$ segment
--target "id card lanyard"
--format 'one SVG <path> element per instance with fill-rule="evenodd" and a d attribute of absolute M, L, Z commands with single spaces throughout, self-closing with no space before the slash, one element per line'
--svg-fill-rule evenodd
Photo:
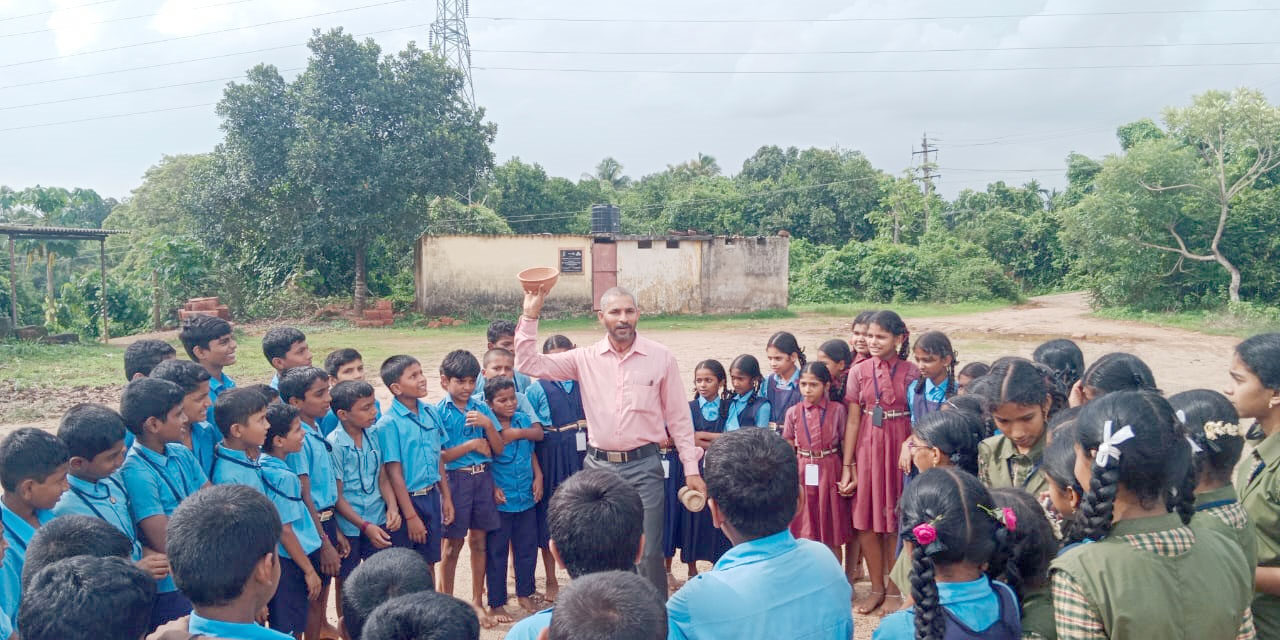
<path fill-rule="evenodd" d="M 881 391 L 878 384 L 878 375 L 873 367 L 872 375 L 876 404 L 872 412 L 872 424 L 877 427 L 882 427 L 884 421 L 885 413 L 881 403 Z M 890 374 L 890 383 L 892 384 L 897 368 L 901 364 L 901 360 L 897 360 L 891 369 Z"/>
<path fill-rule="evenodd" d="M 805 465 L 804 481 L 806 486 L 818 486 L 819 482 L 819 465 L 811 461 Z M 806 410 L 801 405 L 800 412 L 802 431 L 805 436 L 806 446 L 809 451 L 814 451 L 812 443 L 812 438 L 808 429 Z M 829 406 L 823 408 L 820 413 L 820 419 L 819 428 L 822 429 L 825 425 L 825 418 Z"/>

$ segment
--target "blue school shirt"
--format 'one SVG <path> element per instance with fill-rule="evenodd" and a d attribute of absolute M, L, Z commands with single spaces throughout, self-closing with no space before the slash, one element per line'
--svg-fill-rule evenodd
<path fill-rule="evenodd" d="M 21 578 L 27 547 L 36 530 L 24 519 L 15 513 L 6 505 L 0 502 L 0 520 L 3 524 L 4 534 L 8 547 L 4 554 L 3 566 L 0 570 L 0 612 L 9 617 L 11 621 L 16 619 L 21 597 Z M 54 517 L 53 512 L 37 510 L 35 514 L 37 520 L 42 526 Z"/>
<path fill-rule="evenodd" d="M 334 507 L 338 498 L 337 494 L 336 477 L 333 470 L 331 451 L 332 445 L 327 442 L 317 427 L 302 421 L 301 426 L 304 432 L 303 444 L 300 451 L 289 455 L 285 460 L 290 470 L 298 476 L 309 475 L 311 499 L 318 512 Z"/>
<path fill-rule="evenodd" d="M 279 381 L 280 379 L 278 371 L 272 378 L 268 385 L 270 388 L 279 391 Z"/>
<path fill-rule="evenodd" d="M 529 399 L 527 393 L 516 390 L 517 407 L 517 411 L 528 416 L 531 422 L 537 422 L 542 423 L 536 410 Z M 485 402 L 486 398 L 482 388 L 478 384 L 472 398 L 481 402 Z"/>
<path fill-rule="evenodd" d="M 181 444 L 171 443 L 165 445 L 165 453 L 161 454 L 147 448 L 140 443 L 135 443 L 129 452 L 119 474 L 129 498 L 129 506 L 135 526 L 150 517 L 159 515 L 170 516 L 181 501 L 208 483 L 208 478 L 191 451 Z M 166 593 L 178 590 L 170 575 L 157 582 L 157 593 Z"/>
<path fill-rule="evenodd" d="M 209 393 L 211 404 L 207 411 L 207 415 L 206 420 L 211 424 L 215 424 L 214 415 L 214 406 L 219 395 L 224 392 L 235 387 L 235 382 L 223 372 L 220 377 L 215 378 L 211 377 L 210 381 Z"/>
<path fill-rule="evenodd" d="M 534 442 L 526 439 L 519 439 L 505 444 L 502 454 L 493 460 L 492 471 L 495 485 L 503 491 L 507 502 L 497 505 L 498 512 L 517 513 L 534 508 L 532 485 L 534 478 L 533 468 Z M 514 429 L 527 428 L 531 426 L 530 417 L 517 411 L 512 417 L 510 426 Z"/>
<path fill-rule="evenodd" d="M 479 411 L 485 414 L 494 424 L 499 432 L 502 428 L 491 409 L 473 396 L 468 399 L 465 410 L 460 410 L 454 403 L 451 397 L 447 396 L 436 405 L 436 410 L 444 427 L 446 438 L 442 448 L 447 449 L 461 445 L 469 440 L 486 438 L 483 426 L 466 426 L 466 412 Z M 445 465 L 447 470 L 452 470 L 491 462 L 491 457 L 472 451 Z"/>
<path fill-rule="evenodd" d="M 779 533 L 736 545 L 726 552 L 711 570 L 692 578 L 667 601 L 669 636 L 671 640 L 712 638 L 852 638 L 854 629 L 850 604 L 851 588 L 839 562 L 825 545 L 811 540 L 798 540 L 785 528 Z"/>
<path fill-rule="evenodd" d="M 219 444 L 215 450 L 214 467 L 211 480 L 214 484 L 238 484 L 253 487 L 265 495 L 267 491 L 263 483 L 260 461 L 249 459 L 245 452 L 231 449 Z"/>
<path fill-rule="evenodd" d="M 923 381 L 924 387 L 923 398 L 936 406 L 928 411 L 940 410 L 942 405 L 946 400 L 946 393 L 950 381 L 945 381 L 938 386 L 930 379 L 922 377 L 908 385 L 906 398 L 908 408 L 912 411 L 911 420 L 914 425 L 921 417 L 914 414 L 916 396 L 919 394 L 920 383 Z"/>
<path fill-rule="evenodd" d="M 554 608 L 549 608 L 533 614 L 515 623 L 505 636 L 503 640 L 538 640 L 542 631 L 549 628 Z"/>
<path fill-rule="evenodd" d="M 206 619 L 193 612 L 189 616 L 188 630 L 189 634 L 220 638 L 226 640 L 294 640 L 292 636 L 252 623 L 233 623 Z"/>
<path fill-rule="evenodd" d="M 330 409 L 318 424 L 321 434 L 326 437 L 340 426 L 340 421 L 333 410 Z M 375 401 L 375 424 L 381 419 L 383 414 L 379 405 Z"/>
<path fill-rule="evenodd" d="M 546 393 L 541 384 L 533 384 L 525 390 L 525 395 L 533 410 L 538 422 L 546 426 L 552 425 L 552 418 L 548 399 Z M 571 379 L 566 381 L 553 381 L 567 394 L 571 394 L 575 384 Z"/>
<path fill-rule="evenodd" d="M 976 580 L 968 582 L 936 582 L 940 603 L 963 623 L 975 631 L 985 631 L 1000 618 L 999 598 L 992 588 L 991 582 L 985 575 Z M 873 634 L 873 640 L 909 640 L 915 637 L 914 620 L 914 608 L 893 613 L 885 617 Z M 1006 584 L 996 581 L 998 588 L 1009 589 Z"/>
<path fill-rule="evenodd" d="M 212 471 L 212 466 L 214 458 L 214 449 L 225 437 L 212 421 L 202 421 L 191 426 L 192 451 L 207 477 Z"/>
<path fill-rule="evenodd" d="M 275 506 L 283 524 L 291 525 L 294 533 L 304 553 L 308 555 L 321 547 L 319 534 L 302 498 L 302 488 L 299 478 L 285 461 L 270 455 L 262 454 L 259 459 L 263 481 L 268 497 Z M 278 546 L 281 557 L 291 558 L 282 544 Z"/>
<path fill-rule="evenodd" d="M 74 514 L 93 517 L 106 521 L 128 536 L 133 545 L 132 559 L 135 563 L 142 558 L 142 548 L 130 513 L 129 500 L 123 485 L 118 478 L 112 476 L 96 483 L 81 479 L 69 474 L 67 478 L 69 487 L 52 510 L 55 516 Z"/>
<path fill-rule="evenodd" d="M 0 613 L 0 638 L 4 638 L 6 640 L 12 636 L 14 632 L 12 624 L 8 615 Z"/>
<path fill-rule="evenodd" d="M 726 417 L 725 432 L 734 431 L 740 428 L 739 417 L 751 398 L 756 397 L 764 398 L 762 394 L 753 392 L 746 394 L 735 394 L 729 405 Z M 767 399 L 757 407 L 754 426 L 767 427 L 770 421 L 772 409 Z"/>
<path fill-rule="evenodd" d="M 333 466 L 336 476 L 342 483 L 342 494 L 355 512 L 364 520 L 380 526 L 385 524 L 387 506 L 378 488 L 378 475 L 383 463 L 383 456 L 375 429 L 371 428 L 363 431 L 362 446 L 357 448 L 352 437 L 341 427 L 333 432 L 326 438 L 333 447 Z M 339 515 L 337 524 L 345 536 L 354 537 L 360 534 L 358 523 L 352 523 Z"/>
<path fill-rule="evenodd" d="M 378 440 L 379 454 L 383 456 L 383 462 L 399 462 L 406 488 L 411 493 L 427 488 L 440 480 L 440 454 L 446 435 L 436 410 L 422 401 L 417 399 L 417 411 L 413 412 L 399 400 L 395 398 L 386 414 L 376 423 L 375 428 L 366 432 L 366 438 L 373 437 Z M 344 431 L 338 428 L 334 433 Z"/>

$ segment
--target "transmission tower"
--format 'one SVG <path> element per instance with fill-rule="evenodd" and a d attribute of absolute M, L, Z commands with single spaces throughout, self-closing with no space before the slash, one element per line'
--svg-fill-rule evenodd
<path fill-rule="evenodd" d="M 471 53 L 466 18 L 469 14 L 469 0 L 436 0 L 436 17 L 430 28 L 429 44 L 433 52 L 445 59 L 447 63 L 461 72 L 465 80 L 464 95 L 470 105 L 475 106 L 471 69 Z"/>

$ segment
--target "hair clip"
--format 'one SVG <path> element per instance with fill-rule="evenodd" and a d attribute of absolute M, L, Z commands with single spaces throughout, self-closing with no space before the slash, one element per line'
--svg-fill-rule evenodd
<path fill-rule="evenodd" d="M 1193 453 L 1193 455 L 1203 453 L 1204 449 L 1196 442 L 1196 439 L 1189 435 L 1185 437 L 1187 441 L 1190 445 Z"/>
<path fill-rule="evenodd" d="M 1136 436 L 1130 424 L 1125 426 L 1113 434 L 1113 421 L 1107 420 L 1104 424 L 1102 441 L 1097 450 L 1094 462 L 1100 467 L 1107 468 L 1113 459 L 1118 462 L 1121 455 L 1120 445 Z"/>
<path fill-rule="evenodd" d="M 1179 408 L 1175 413 L 1177 420 L 1183 425 L 1187 425 L 1187 417 L 1185 411 Z"/>
<path fill-rule="evenodd" d="M 1016 531 L 1017 521 L 1016 513 L 1010 507 L 994 508 L 988 507 L 982 504 L 978 504 L 977 507 L 997 522 L 1003 525 L 1005 529 L 1011 532 Z"/>
<path fill-rule="evenodd" d="M 944 516 L 940 515 L 930 521 L 919 524 L 912 528 L 911 533 L 914 543 L 922 548 L 925 554 L 930 556 L 945 550 L 946 548 L 945 544 L 938 540 L 936 524 L 942 520 Z"/>
<path fill-rule="evenodd" d="M 1242 436 L 1239 424 L 1227 423 L 1221 421 L 1205 422 L 1203 429 L 1207 440 L 1212 441 L 1224 436 L 1237 437 Z"/>

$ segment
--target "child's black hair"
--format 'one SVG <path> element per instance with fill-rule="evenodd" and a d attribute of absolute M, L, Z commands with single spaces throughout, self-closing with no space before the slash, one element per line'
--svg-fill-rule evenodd
<path fill-rule="evenodd" d="M 488 350 L 482 355 L 482 367 L 487 367 L 494 358 L 505 357 L 510 358 L 514 364 L 514 353 L 511 351 L 500 347 L 496 347 Z"/>
<path fill-rule="evenodd" d="M 741 354 L 732 361 L 729 372 L 736 371 L 751 378 L 754 395 L 760 395 L 761 391 L 761 386 L 764 380 L 758 360 L 754 355 L 748 354 Z"/>
<path fill-rule="evenodd" d="M 219 395 L 214 405 L 214 420 L 219 430 L 225 438 L 229 436 L 231 427 L 236 424 L 246 425 L 250 416 L 266 409 L 269 405 L 268 400 L 259 392 L 250 388 L 234 388 Z"/>
<path fill-rule="evenodd" d="M 773 334 L 767 341 L 766 348 L 772 347 L 777 349 L 782 353 L 789 356 L 796 355 L 798 360 L 797 369 L 801 368 L 807 363 L 807 358 L 794 335 L 785 331 L 780 331 Z"/>
<path fill-rule="evenodd" d="M 973 380 L 986 376 L 990 371 L 990 367 L 987 363 L 981 362 L 970 362 L 963 367 L 958 371 L 958 375 L 967 377 Z"/>
<path fill-rule="evenodd" d="M 181 405 L 185 395 L 181 387 L 170 381 L 154 378 L 140 378 L 127 384 L 122 393 L 120 404 L 120 413 L 128 429 L 137 436 L 143 435 L 146 420 L 153 417 L 163 422 L 173 408 Z"/>
<path fill-rule="evenodd" d="M 381 365 L 379 375 L 383 382 L 388 388 L 393 384 L 399 383 L 407 369 L 414 365 L 420 365 L 420 362 L 415 358 L 408 355 L 393 355 L 385 360 Z"/>
<path fill-rule="evenodd" d="M 484 393 L 486 401 L 492 402 L 498 393 L 509 388 L 515 390 L 514 379 L 504 376 L 500 376 L 493 379 L 485 380 Z"/>
<path fill-rule="evenodd" d="M 720 396 L 722 400 L 726 401 L 732 398 L 732 392 L 729 388 L 727 375 L 723 366 L 718 360 L 712 359 L 708 359 L 699 362 L 695 365 L 694 372 L 695 381 L 697 376 L 697 372 L 702 369 L 706 369 L 712 373 L 720 383 L 721 387 L 721 392 Z M 695 385 L 693 392 L 695 398 L 699 395 Z M 726 407 L 722 406 L 721 415 L 725 415 Z"/>
<path fill-rule="evenodd" d="M 1043 343 L 1034 350 L 1032 359 L 1036 362 L 1046 365 L 1053 371 L 1056 383 L 1069 391 L 1080 378 L 1085 370 L 1083 353 L 1076 343 L 1068 339 L 1055 339 Z"/>
<path fill-rule="evenodd" d="M 126 429 L 123 418 L 115 411 L 101 404 L 83 403 L 72 406 L 63 416 L 56 435 L 66 446 L 70 456 L 91 460 L 96 456 L 111 449 L 125 439 Z"/>
<path fill-rule="evenodd" d="M 368 640 L 479 640 L 480 624 L 475 610 L 469 605 L 454 597 L 433 591 L 419 591 L 394 598 L 378 606 L 369 616 L 362 630 L 362 638 Z"/>
<path fill-rule="evenodd" d="M 240 597 L 257 564 L 266 556 L 275 554 L 282 529 L 281 521 L 274 506 L 261 491 L 244 485 L 228 484 L 204 487 L 183 500 L 171 515 L 167 527 L 167 554 L 174 581 L 183 594 L 197 607 L 224 605 Z"/>
<path fill-rule="evenodd" d="M 516 328 L 514 324 L 507 320 L 500 319 L 490 322 L 487 328 L 486 335 L 488 343 L 495 344 L 504 336 L 514 336 Z"/>
<path fill-rule="evenodd" d="M 1077 442 L 1087 455 L 1094 456 L 1091 485 L 1083 496 L 1080 507 L 1084 538 L 1100 540 L 1111 532 L 1117 488 L 1123 484 L 1147 509 L 1159 504 L 1169 505 L 1171 494 L 1180 496 L 1172 506 L 1186 523 L 1190 521 L 1194 502 L 1194 480 L 1187 487 L 1191 465 L 1191 447 L 1168 402 L 1157 393 L 1149 391 L 1118 391 L 1096 399 L 1086 405 L 1076 420 Z M 1112 438 L 1127 428 L 1132 430 L 1133 437 L 1114 445 L 1121 455 L 1107 457 L 1105 466 L 1099 464 L 1095 454 L 1103 444 L 1107 424 L 1111 427 Z"/>
<path fill-rule="evenodd" d="M 956 395 L 957 388 L 956 375 L 956 366 L 958 362 L 958 355 L 945 333 L 938 331 L 928 331 L 921 335 L 917 340 L 914 348 L 924 353 L 942 358 L 950 358 L 951 362 L 948 368 L 946 386 L 944 391 L 945 397 Z"/>
<path fill-rule="evenodd" d="M 819 350 L 834 362 L 843 362 L 846 370 L 852 364 L 853 358 L 853 354 L 848 342 L 840 339 L 832 339 L 825 342 L 820 345 Z"/>
<path fill-rule="evenodd" d="M 22 595 L 21 603 L 15 619 L 24 640 L 138 640 L 152 629 L 151 614 L 156 592 L 156 581 L 125 559 L 79 556 L 60 561 L 45 568 L 32 579 Z"/>
<path fill-rule="evenodd" d="M 126 381 L 131 381 L 137 375 L 149 376 L 156 365 L 177 355 L 173 346 L 161 340 L 143 339 L 131 343 L 124 352 L 124 366 Z"/>
<path fill-rule="evenodd" d="M 278 384 L 278 394 L 285 403 L 295 398 L 302 400 L 309 389 L 318 381 L 323 381 L 327 382 L 330 376 L 327 372 L 322 369 L 310 366 L 288 368 L 280 376 Z"/>
<path fill-rule="evenodd" d="M 948 399 L 941 408 L 942 412 L 956 411 L 970 414 L 973 419 L 977 421 L 978 427 L 979 441 L 994 434 L 994 426 L 985 402 L 981 397 L 972 395 L 957 395 Z"/>
<path fill-rule="evenodd" d="M 1248 368 L 1258 377 L 1265 388 L 1273 390 L 1280 390 L 1280 333 L 1266 333 L 1253 336 L 1243 341 L 1235 347 L 1235 353 Z"/>
<path fill-rule="evenodd" d="M 912 428 L 912 433 L 926 444 L 939 450 L 948 457 L 952 464 L 975 476 L 978 472 L 978 445 L 982 438 L 982 425 L 979 417 L 967 411 L 938 411 L 928 413 L 921 417 Z"/>
<path fill-rule="evenodd" d="M 767 429 L 740 429 L 725 434 L 716 440 L 704 456 L 704 478 L 708 488 L 708 497 L 714 500 L 728 522 L 745 537 L 753 539 L 769 536 L 784 531 L 796 514 L 799 484 L 794 449 L 782 437 Z"/>
<path fill-rule="evenodd" d="M 1063 422 L 1051 428 L 1051 437 L 1044 449 L 1041 464 L 1041 469 L 1049 480 L 1060 489 L 1073 491 L 1081 502 L 1085 493 L 1074 472 L 1077 457 L 1075 448 L 1078 438 L 1075 420 L 1071 419 Z M 1062 532 L 1064 540 L 1068 542 L 1078 542 L 1083 539 L 1083 520 L 1081 512 L 1078 507 L 1076 512 L 1069 517 L 1063 513 Z"/>
<path fill-rule="evenodd" d="M 303 332 L 293 327 L 275 327 L 265 333 L 262 340 L 262 350 L 268 362 L 274 367 L 272 361 L 276 358 L 284 358 L 296 343 L 307 341 Z"/>
<path fill-rule="evenodd" d="M 269 404 L 274 403 L 281 400 L 279 391 L 264 383 L 258 383 L 237 388 L 243 390 L 252 391 L 258 394 Z"/>
<path fill-rule="evenodd" d="M 542 349 L 543 353 L 549 353 L 553 350 L 558 349 L 562 349 L 569 350 L 574 348 L 574 345 L 570 339 L 563 335 L 556 334 L 547 338 L 544 342 Z"/>
<path fill-rule="evenodd" d="M 330 407 L 335 414 L 339 411 L 351 411 L 357 401 L 364 398 L 373 397 L 375 392 L 373 388 L 369 383 L 362 381 L 343 381 L 335 385 L 330 391 L 331 400 Z"/>
<path fill-rule="evenodd" d="M 1144 390 L 1159 393 L 1152 371 L 1140 358 L 1131 354 L 1120 352 L 1113 352 L 1103 356 L 1090 365 L 1080 380 L 1082 385 L 1097 390 L 1095 397 L 1118 391 L 1131 390 Z"/>
<path fill-rule="evenodd" d="M 548 640 L 651 640 L 667 638 L 668 628 L 664 594 L 660 594 L 651 583 L 634 572 L 611 571 L 591 574 L 572 581 L 557 601 L 548 629 Z"/>
<path fill-rule="evenodd" d="M 585 469 L 574 474 L 558 487 L 548 501 L 547 530 L 571 579 L 590 573 L 612 570 L 633 570 L 643 531 L 644 508 L 638 490 L 614 472 L 606 469 Z M 791 465 L 794 471 L 794 453 Z"/>
<path fill-rule="evenodd" d="M 187 354 L 193 361 L 198 361 L 195 352 L 196 348 L 208 349 L 212 341 L 217 340 L 232 333 L 232 326 L 229 322 L 215 316 L 203 315 L 195 315 L 185 322 L 179 334 L 179 339 L 182 343 Z"/>
<path fill-rule="evenodd" d="M 479 362 L 472 353 L 466 350 L 454 350 L 445 356 L 440 367 L 440 374 L 449 379 L 477 378 L 482 370 Z"/>
<path fill-rule="evenodd" d="M 199 389 L 201 384 L 209 381 L 211 377 L 205 368 L 194 362 L 187 360 L 172 359 L 161 362 L 153 369 L 150 377 L 163 380 L 167 380 L 176 384 L 181 388 L 184 395 L 190 394 Z"/>
<path fill-rule="evenodd" d="M 131 559 L 133 551 L 133 542 L 129 537 L 107 521 L 100 518 L 77 514 L 68 514 L 55 518 L 37 528 L 28 545 L 20 579 L 24 591 L 28 582 L 45 567 L 68 558 L 85 555 Z"/>
<path fill-rule="evenodd" d="M 877 325 L 894 336 L 903 336 L 903 341 L 897 355 L 900 359 L 905 360 L 911 352 L 910 347 L 910 331 L 901 317 L 895 312 L 891 310 L 882 310 L 874 313 L 868 321 L 868 325 Z"/>
<path fill-rule="evenodd" d="M 272 403 L 267 407 L 266 416 L 268 424 L 268 430 L 262 448 L 264 452 L 274 455 L 275 451 L 274 438 L 279 437 L 287 437 L 292 429 L 294 421 L 299 419 L 300 413 L 296 407 L 285 403 Z"/>
<path fill-rule="evenodd" d="M 805 364 L 799 370 L 800 377 L 806 374 L 812 375 L 825 384 L 829 385 L 832 381 L 832 376 L 828 368 L 825 363 L 816 361 Z"/>
<path fill-rule="evenodd" d="M 1053 369 L 1043 363 L 1035 362 L 1034 364 L 1044 378 L 1050 397 L 1050 404 L 1049 415 L 1052 416 L 1063 410 L 1069 408 L 1070 387 L 1066 387 L 1062 385 Z"/>
<path fill-rule="evenodd" d="M 1043 373 L 1033 362 L 1020 358 L 1007 358 L 997 362 L 985 379 L 990 379 L 993 383 L 993 393 L 987 396 L 988 411 L 993 413 L 1006 404 L 1013 404 L 1023 406 L 1043 406 L 1050 398 L 1050 389 Z"/>
<path fill-rule="evenodd" d="M 324 368 L 330 377 L 336 378 L 340 369 L 346 365 L 357 360 L 364 360 L 359 352 L 352 348 L 342 348 L 334 351 L 327 355 L 324 361 Z"/>
<path fill-rule="evenodd" d="M 1221 393 L 1205 389 L 1197 389 L 1179 393 L 1170 397 L 1169 402 L 1190 436 L 1202 451 L 1194 455 L 1197 474 L 1206 473 L 1215 481 L 1227 484 L 1231 482 L 1234 469 L 1242 454 L 1244 442 L 1244 432 L 1239 425 L 1239 416 L 1233 404 Z M 1205 427 L 1210 423 L 1218 423 L 1217 427 L 1234 428 L 1236 435 L 1224 434 L 1215 429 L 1207 431 Z"/>
<path fill-rule="evenodd" d="M 855 315 L 854 319 L 851 322 L 851 329 L 858 325 L 869 325 L 871 318 L 878 312 L 874 310 L 864 310 Z"/>
<path fill-rule="evenodd" d="M 1008 557 L 1003 575 L 995 576 L 1009 586 L 1022 602 L 1027 593 L 1043 589 L 1048 584 L 1048 568 L 1058 549 L 1052 526 L 1035 497 L 1020 488 L 1004 487 L 989 490 L 996 509 L 1011 508 L 1016 518 L 1016 527 L 1011 531 L 1007 531 Z"/>
<path fill-rule="evenodd" d="M 23 481 L 31 479 L 41 483 L 60 467 L 68 462 L 70 455 L 65 444 L 55 436 L 37 428 L 27 427 L 12 432 L 0 441 L 0 486 L 6 492 L 15 492 Z"/>
<path fill-rule="evenodd" d="M 1004 574 L 1007 555 L 1007 531 L 993 515 L 994 503 L 988 490 L 972 475 L 951 467 L 935 467 L 920 474 L 906 486 L 900 504 L 900 538 L 913 543 L 910 583 L 912 596 L 915 603 L 914 614 L 915 638 L 919 640 L 941 640 L 945 634 L 947 616 L 940 601 L 935 576 L 937 566 L 967 562 L 979 567 L 986 566 L 988 576 L 996 577 Z M 921 524 L 931 525 L 937 536 L 931 544 L 923 544 L 916 536 L 914 529 Z"/>
<path fill-rule="evenodd" d="M 360 563 L 343 583 L 342 596 L 343 624 L 351 640 L 361 640 L 364 624 L 370 614 L 381 604 L 401 595 L 434 590 L 434 582 L 430 567 L 421 555 L 411 549 L 393 547 L 377 553 Z"/>

